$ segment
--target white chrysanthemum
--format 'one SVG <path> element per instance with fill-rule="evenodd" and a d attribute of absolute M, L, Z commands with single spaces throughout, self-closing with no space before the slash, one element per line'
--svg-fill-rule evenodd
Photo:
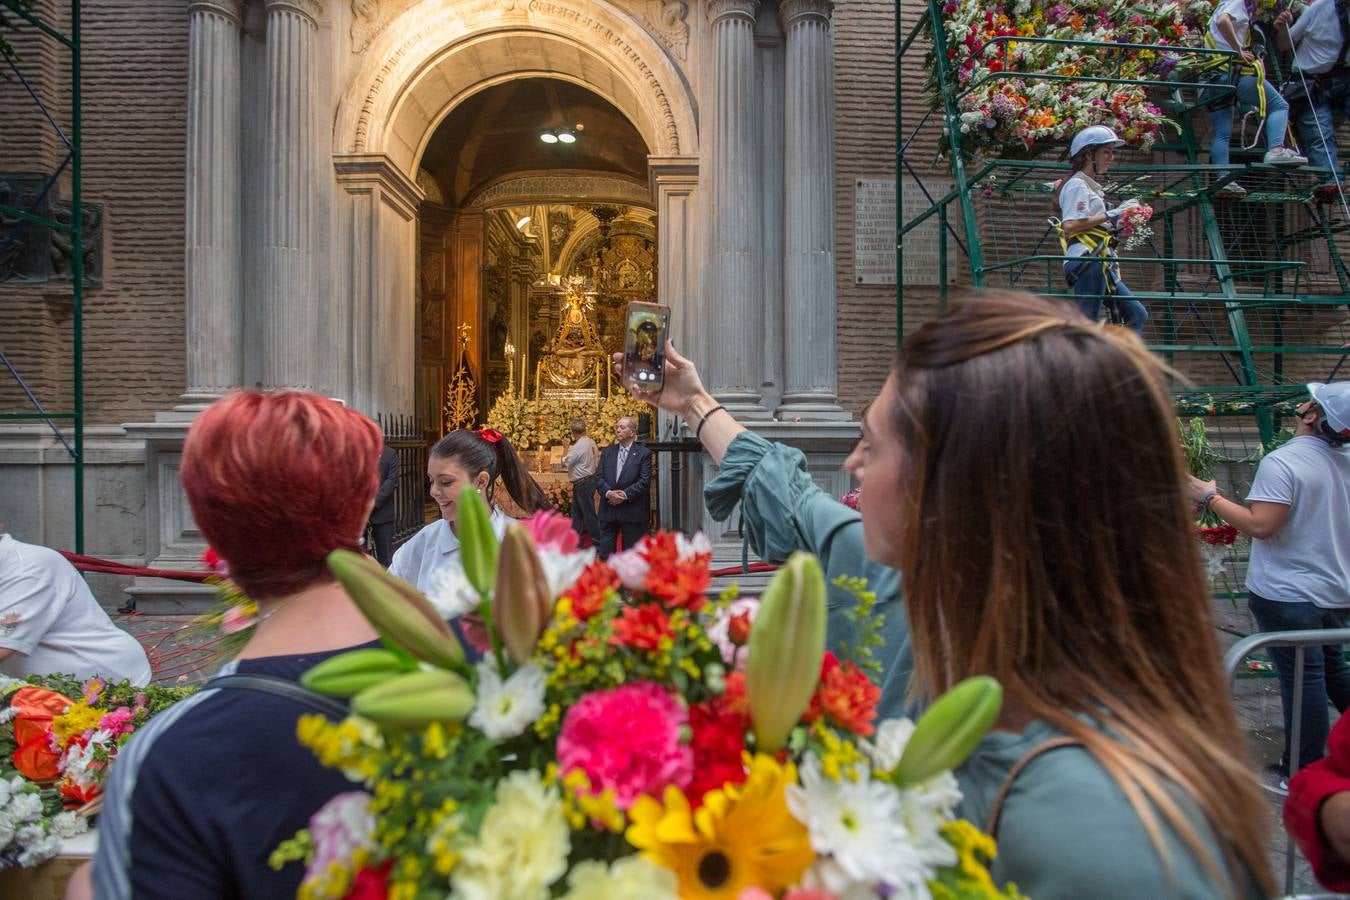
<path fill-rule="evenodd" d="M 563 900 L 678 900 L 678 881 L 673 871 L 636 856 L 628 856 L 615 861 L 607 866 L 604 862 L 589 860 L 578 863 L 568 876 L 569 891 L 563 896 Z"/>
<path fill-rule="evenodd" d="M 24 791 L 15 793 L 11 798 L 6 811 L 11 822 L 20 827 L 26 823 L 39 820 L 42 812 L 41 796 L 34 792 Z"/>
<path fill-rule="evenodd" d="M 452 562 L 435 572 L 425 596 L 442 618 L 448 620 L 453 619 L 477 609 L 481 599 L 469 581 L 461 565 L 457 562 Z"/>
<path fill-rule="evenodd" d="M 539 549 L 537 552 L 548 586 L 550 597 L 556 598 L 573 586 L 586 568 L 594 561 L 597 552 L 593 549 L 570 553 L 564 553 L 550 549 Z"/>
<path fill-rule="evenodd" d="M 6 814 L 3 810 L 0 810 L 0 851 L 3 851 L 10 843 L 13 839 L 15 834 L 15 828 L 12 820 Z"/>
<path fill-rule="evenodd" d="M 877 887 L 871 883 L 854 881 L 832 858 L 819 858 L 806 870 L 801 879 L 800 886 L 808 890 L 823 891 L 840 900 L 879 900 L 880 895 Z"/>
<path fill-rule="evenodd" d="M 831 855 L 846 875 L 854 882 L 881 883 L 896 887 L 925 884 L 935 873 L 922 857 L 907 828 L 899 790 L 889 784 L 872 780 L 865 770 L 855 780 L 833 781 L 822 774 L 819 759 L 810 754 L 799 771 L 801 784 L 787 787 L 788 805 L 793 815 L 807 827 L 813 848 L 821 855 Z"/>
<path fill-rule="evenodd" d="M 460 859 L 451 876 L 452 900 L 549 900 L 549 887 L 566 872 L 570 843 L 570 832 L 556 787 L 545 787 L 538 772 L 517 769 L 497 784 L 495 803 L 486 812 L 478 835 L 461 849 Z"/>
<path fill-rule="evenodd" d="M 532 665 L 522 666 L 503 683 L 494 661 L 485 659 L 477 664 L 478 682 L 475 707 L 469 718 L 469 724 L 491 739 L 498 740 L 519 736 L 545 712 L 545 675 L 539 667 Z"/>
<path fill-rule="evenodd" d="M 88 819 L 77 814 L 73 811 L 64 811 L 53 817 L 50 827 L 50 834 L 59 839 L 67 839 L 85 833 L 88 829 Z"/>
<path fill-rule="evenodd" d="M 24 829 L 15 837 L 22 849 L 17 858 L 18 865 L 25 868 L 34 867 L 58 855 L 61 842 L 59 838 L 51 837 L 44 837 L 39 826 L 36 835 L 29 835 L 25 838 Z"/>

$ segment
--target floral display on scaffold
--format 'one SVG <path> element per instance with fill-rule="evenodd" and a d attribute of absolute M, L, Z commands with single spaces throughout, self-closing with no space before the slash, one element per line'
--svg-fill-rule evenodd
<path fill-rule="evenodd" d="M 338 723 L 313 714 L 299 720 L 297 734 L 325 765 L 343 771 L 354 783 L 273 854 L 273 865 L 305 862 L 301 898 L 451 898 L 473 900 L 732 898 L 982 898 L 1019 896 L 994 884 L 987 868 L 996 851 L 993 840 L 954 815 L 961 796 L 951 769 L 961 763 L 998 715 L 1002 690 L 991 678 L 970 679 L 936 701 L 920 720 L 876 721 L 873 643 L 861 638 L 847 655 L 824 652 L 826 585 L 817 559 L 795 555 L 776 573 L 757 604 L 712 591 L 707 538 L 660 532 L 602 563 L 550 512 L 509 528 L 499 545 L 480 497 L 468 490 L 458 500 L 463 571 L 443 580 L 431 602 L 366 559 L 339 550 L 329 560 L 335 575 L 384 638 L 385 649 L 361 649 L 324 662 L 302 678 L 312 690 L 350 698 L 352 715 Z M 482 659 L 471 666 L 442 616 L 470 609 Z M 875 619 L 865 586 L 850 578 L 838 583 L 859 597 L 858 625 Z"/>
<path fill-rule="evenodd" d="M 1228 597 L 1236 604 L 1236 596 L 1229 575 L 1230 564 L 1236 563 L 1250 542 L 1233 526 L 1225 522 L 1207 507 L 1199 509 L 1195 523 L 1195 534 L 1210 582 L 1216 586 L 1222 586 Z M 1205 422 L 1201 417 L 1177 420 L 1188 471 L 1197 478 L 1208 481 L 1214 478 L 1216 467 L 1226 462 L 1214 449 L 1209 439 Z"/>
<path fill-rule="evenodd" d="M 110 683 L 98 678 L 82 681 L 61 676 L 34 676 L 26 680 L 0 678 L 0 868 L 36 865 L 56 855 L 61 840 L 86 831 L 88 815 L 96 811 L 109 767 L 131 734 L 156 714 L 196 690 L 191 687 L 136 687 L 128 682 Z"/>
<path fill-rule="evenodd" d="M 1025 0 L 946 0 L 941 9 L 949 70 L 952 74 L 963 154 L 993 158 L 1023 158 L 1050 146 L 1065 147 L 1077 131 L 1091 125 L 1109 125 L 1128 143 L 1146 150 L 1161 138 L 1163 127 L 1174 127 L 1151 97 L 1147 83 L 1166 80 L 1178 65 L 1196 67 L 1213 57 L 1188 51 L 1202 47 L 1205 30 L 1215 5 L 1209 0 L 1152 0 L 1142 3 L 1125 0 L 1086 0 L 1082 2 L 1035 3 Z M 1284 0 L 1251 2 L 1252 18 L 1269 21 L 1286 6 Z M 940 102 L 935 75 L 930 87 L 934 103 Z M 950 139 L 944 137 L 940 151 L 950 153 Z M 1075 77 L 1103 79 L 1099 81 L 1078 81 Z M 1182 81 L 1197 81 L 1189 73 Z"/>

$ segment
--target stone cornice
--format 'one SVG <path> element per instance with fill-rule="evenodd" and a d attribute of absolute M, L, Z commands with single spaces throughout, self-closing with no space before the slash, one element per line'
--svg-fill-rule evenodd
<path fill-rule="evenodd" d="M 708 0 L 710 22 L 714 28 L 724 19 L 733 18 L 742 18 L 753 24 L 756 18 L 760 5 L 760 0 Z"/>
<path fill-rule="evenodd" d="M 333 158 L 337 181 L 346 188 L 379 186 L 410 218 L 415 217 L 424 195 L 423 190 L 409 178 L 383 153 L 355 153 L 351 154 L 335 154 Z"/>
<path fill-rule="evenodd" d="M 189 15 L 204 14 L 215 14 L 229 19 L 237 24 L 242 24 L 244 0 L 192 0 L 188 6 Z"/>
<path fill-rule="evenodd" d="M 785 0 L 780 4 L 779 15 L 785 30 L 805 19 L 818 19 L 822 21 L 828 26 L 834 7 L 832 0 Z"/>
<path fill-rule="evenodd" d="M 323 9 L 321 0 L 265 0 L 265 8 L 268 16 L 275 12 L 290 11 L 308 18 L 317 25 L 318 20 L 322 13 Z"/>

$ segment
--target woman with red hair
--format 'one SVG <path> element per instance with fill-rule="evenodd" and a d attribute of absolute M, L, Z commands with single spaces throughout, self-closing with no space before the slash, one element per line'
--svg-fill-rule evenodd
<path fill-rule="evenodd" d="M 304 871 L 295 863 L 274 871 L 266 862 L 275 845 L 301 828 L 332 797 L 352 787 L 341 774 L 325 768 L 296 739 L 296 719 L 315 710 L 309 700 L 275 691 L 297 691 L 300 674 L 332 655 L 377 640 L 370 625 L 328 572 L 325 559 L 333 549 L 356 549 L 377 488 L 377 462 L 383 444 L 380 429 L 367 417 L 313 393 L 248 391 L 233 393 L 204 411 L 191 426 L 182 454 L 181 479 L 197 527 L 229 568 L 231 578 L 260 606 L 256 630 L 237 658 L 220 672 L 263 677 L 261 689 L 205 688 L 141 728 L 122 751 L 107 784 L 94 869 L 96 896 L 103 900 L 122 898 L 293 898 Z"/>

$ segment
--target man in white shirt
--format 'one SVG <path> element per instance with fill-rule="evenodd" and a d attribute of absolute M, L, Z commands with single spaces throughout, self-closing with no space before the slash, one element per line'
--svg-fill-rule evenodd
<path fill-rule="evenodd" d="M 1250 508 L 1221 496 L 1211 482 L 1190 478 L 1191 497 L 1253 539 L 1246 582 L 1251 612 L 1262 632 L 1350 628 L 1350 382 L 1309 384 L 1311 398 L 1297 408 L 1295 437 L 1262 458 L 1248 497 Z M 1323 757 L 1329 729 L 1328 700 L 1343 712 L 1350 704 L 1350 668 L 1345 662 L 1340 644 L 1308 649 L 1304 656 L 1300 741 L 1296 760 L 1289 757 L 1295 652 L 1291 647 L 1268 650 L 1279 675 L 1285 719 L 1285 751 L 1280 766 L 1283 775 Z"/>
<path fill-rule="evenodd" d="M 598 543 L 600 532 L 595 502 L 597 468 L 600 452 L 594 440 L 586 434 L 586 422 L 578 418 L 571 423 L 572 444 L 564 455 L 562 461 L 567 470 L 573 490 L 571 513 L 574 531 L 583 536 L 589 535 L 593 543 Z"/>
<path fill-rule="evenodd" d="M 1350 69 L 1347 65 L 1347 52 L 1350 48 L 1350 30 L 1346 0 L 1315 0 L 1294 19 L 1293 11 L 1286 10 L 1276 17 L 1276 44 L 1283 51 L 1293 48 L 1295 56 L 1295 81 L 1299 83 L 1299 94 L 1306 94 L 1292 103 L 1299 140 L 1311 166 L 1331 169 L 1314 190 L 1320 199 L 1336 199 L 1342 179 L 1334 138 L 1335 119 L 1350 116 Z"/>
<path fill-rule="evenodd" d="M 67 560 L 54 550 L 16 540 L 0 528 L 0 674 L 21 678 L 31 675 L 66 674 L 84 679 L 96 676 L 112 681 L 128 680 L 139 687 L 149 683 L 153 674 L 145 651 L 132 636 L 117 628 L 93 596 L 83 578 Z"/>

